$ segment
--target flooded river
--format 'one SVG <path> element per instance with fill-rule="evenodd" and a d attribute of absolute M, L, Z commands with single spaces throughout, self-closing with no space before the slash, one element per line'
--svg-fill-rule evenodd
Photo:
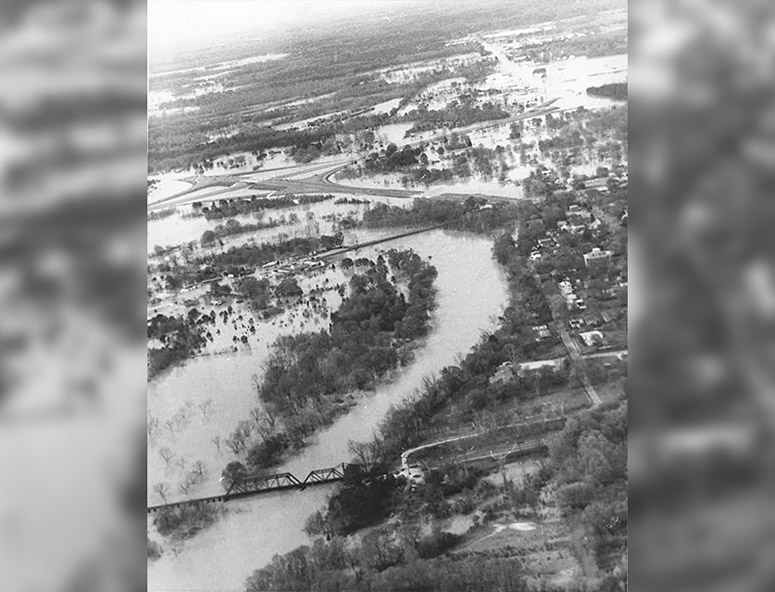
<path fill-rule="evenodd" d="M 421 384 L 422 378 L 452 364 L 476 343 L 483 331 L 493 328 L 507 301 L 506 279 L 491 258 L 491 239 L 438 230 L 359 250 L 357 256 L 375 257 L 378 249 L 396 247 L 411 248 L 431 261 L 438 270 L 438 306 L 434 313 L 433 330 L 416 352 L 416 358 L 388 384 L 379 387 L 352 410 L 314 438 L 307 448 L 278 468 L 278 472 L 289 471 L 303 478 L 312 469 L 328 467 L 350 460 L 348 441 L 368 439 L 391 405 L 397 404 Z M 252 376 L 260 375 L 272 334 L 280 329 L 260 324 L 261 345 L 236 354 L 198 358 L 168 372 L 149 385 L 148 405 L 150 415 L 157 418 L 162 426 L 177 416 L 180 421 L 160 430 L 157 437 L 149 443 L 148 486 L 165 480 L 174 485 L 179 474 L 199 459 L 206 465 L 208 478 L 196 496 L 217 490 L 217 476 L 232 457 L 223 445 L 220 451 L 213 441 L 214 436 L 226 437 L 257 403 Z M 228 511 L 216 524 L 174 548 L 165 542 L 163 556 L 148 566 L 148 590 L 242 590 L 248 574 L 271 561 L 272 556 L 309 542 L 302 529 L 308 516 L 323 506 L 333 485 L 255 497 L 226 504 Z M 381 235 L 385 232 L 358 231 L 360 243 Z M 160 447 L 166 447 L 173 456 L 168 463 L 159 456 Z M 150 492 L 149 503 L 160 503 Z M 177 492 L 169 494 L 171 499 L 183 497 Z M 159 538 L 150 527 L 151 538 Z"/>

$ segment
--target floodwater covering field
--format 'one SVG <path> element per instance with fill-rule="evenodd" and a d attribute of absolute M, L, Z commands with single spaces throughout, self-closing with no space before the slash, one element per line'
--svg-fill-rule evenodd
<path fill-rule="evenodd" d="M 325 201 L 286 208 L 265 210 L 260 218 L 252 214 L 234 216 L 233 218 L 243 224 L 255 223 L 260 220 L 265 223 L 283 218 L 288 220 L 292 214 L 298 218 L 298 222 L 285 224 L 251 233 L 228 236 L 223 239 L 225 245 L 242 244 L 251 241 L 258 243 L 276 241 L 283 235 L 290 237 L 303 236 L 308 213 L 312 214 L 314 219 L 320 226 L 320 233 L 333 235 L 336 231 L 329 220 L 333 216 L 360 216 L 364 209 L 375 203 L 382 203 L 399 207 L 410 207 L 412 202 L 408 199 L 376 196 L 368 196 L 369 204 L 336 204 L 338 198 L 352 198 L 352 195 L 332 193 L 333 198 Z M 200 240 L 203 233 L 225 223 L 226 218 L 208 220 L 203 216 L 191 217 L 191 206 L 185 205 L 177 208 L 175 213 L 169 216 L 148 221 L 147 247 L 150 254 L 157 245 L 161 247 L 176 245 Z M 215 200 L 222 199 L 219 195 Z"/>
<path fill-rule="evenodd" d="M 375 257 L 378 249 L 409 248 L 430 259 L 438 270 L 438 293 L 432 331 L 417 350 L 415 359 L 389 382 L 364 395 L 358 406 L 316 436 L 298 456 L 291 458 L 276 470 L 302 474 L 350 460 L 348 441 L 368 439 L 391 405 L 398 403 L 420 385 L 423 378 L 453 363 L 476 343 L 483 332 L 494 327 L 507 301 L 506 279 L 491 257 L 491 241 L 487 238 L 438 230 L 401 239 L 399 244 L 386 243 L 360 250 L 356 256 Z M 257 332 L 260 342 L 235 354 L 194 358 L 160 376 L 149 385 L 148 412 L 162 423 L 173 422 L 169 429 L 162 428 L 149 444 L 148 485 L 163 481 L 175 482 L 185 468 L 200 460 L 206 465 L 208 478 L 196 495 L 218 492 L 220 471 L 233 458 L 223 445 L 220 451 L 213 441 L 213 436 L 227 436 L 258 402 L 252 376 L 260 377 L 268 345 L 279 333 L 301 329 L 280 316 L 272 324 L 261 323 Z M 331 485 L 298 492 L 278 493 L 227 503 L 228 513 L 215 524 L 187 542 L 165 545 L 165 553 L 148 567 L 148 586 L 155 590 L 182 590 L 240 589 L 249 573 L 267 563 L 275 553 L 283 553 L 309 540 L 302 529 L 307 516 L 323 506 Z M 357 231 L 360 242 L 386 235 L 386 231 Z M 174 456 L 168 466 L 158 453 L 165 446 Z M 160 503 L 150 492 L 149 503 Z M 332 309 L 339 304 L 331 300 Z"/>

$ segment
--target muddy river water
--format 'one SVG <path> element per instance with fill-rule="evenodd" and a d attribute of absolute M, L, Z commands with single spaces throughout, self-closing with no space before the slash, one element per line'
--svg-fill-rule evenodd
<path fill-rule="evenodd" d="M 436 265 L 438 293 L 432 331 L 416 351 L 415 359 L 388 382 L 362 398 L 349 413 L 318 434 L 302 452 L 279 467 L 277 472 L 289 471 L 302 478 L 312 469 L 330 467 L 349 460 L 348 441 L 367 440 L 389 409 L 420 386 L 423 377 L 436 373 L 468 352 L 486 330 L 493 328 L 507 301 L 506 279 L 491 257 L 492 240 L 483 237 L 437 230 L 359 250 L 356 256 L 375 257 L 378 249 L 411 248 Z M 156 378 L 148 388 L 149 417 L 155 418 L 159 427 L 148 443 L 148 485 L 164 482 L 170 483 L 170 499 L 183 498 L 176 490 L 184 471 L 200 460 L 207 469 L 204 481 L 195 492 L 196 496 L 223 491 L 217 481 L 223 467 L 234 458 L 225 446 L 216 446 L 214 439 L 226 437 L 241 419 L 247 419 L 250 409 L 260 404 L 255 395 L 254 376 L 260 378 L 270 342 L 283 331 L 299 330 L 289 321 L 282 325 L 278 319 L 275 324 L 259 324 L 259 344 L 236 353 L 196 358 Z M 272 556 L 310 542 L 303 529 L 306 518 L 324 505 L 334 484 L 297 491 L 272 493 L 226 503 L 228 511 L 217 523 L 183 543 L 172 544 L 163 540 L 164 555 L 148 565 L 148 589 L 153 591 L 210 590 L 242 590 L 248 574 L 271 561 Z M 385 232 L 358 231 L 358 241 L 364 242 Z M 153 491 L 149 491 L 148 503 L 160 503 Z M 149 520 L 149 536 L 159 540 Z M 159 453 L 163 448 L 169 460 L 165 461 Z"/>

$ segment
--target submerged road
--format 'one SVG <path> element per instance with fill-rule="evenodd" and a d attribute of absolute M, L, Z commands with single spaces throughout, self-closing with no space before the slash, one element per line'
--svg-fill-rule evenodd
<path fill-rule="evenodd" d="M 172 205 L 184 205 L 192 202 L 215 198 L 222 199 L 244 199 L 245 195 L 233 197 L 226 195 L 230 190 L 243 188 L 273 194 L 338 193 L 412 199 L 423 194 L 423 190 L 351 186 L 332 181 L 332 177 L 339 171 L 356 162 L 353 157 L 342 162 L 322 164 L 310 167 L 301 165 L 278 167 L 240 173 L 209 176 L 186 180 L 192 183 L 191 187 L 174 195 L 149 203 L 146 209 L 153 210 Z M 415 146 L 440 140 L 452 133 L 466 133 L 509 124 L 516 121 L 543 116 L 558 109 L 546 103 L 536 110 L 499 120 L 486 121 L 443 132 L 429 138 L 412 140 L 404 145 Z M 433 197 L 437 199 L 464 199 L 472 195 L 471 191 L 461 193 L 451 192 Z M 247 177 L 275 171 L 281 174 L 258 181 L 250 181 Z M 185 198 L 195 192 L 210 187 L 222 187 L 205 196 Z M 485 198 L 496 201 L 511 201 L 511 198 L 484 194 L 475 194 Z"/>

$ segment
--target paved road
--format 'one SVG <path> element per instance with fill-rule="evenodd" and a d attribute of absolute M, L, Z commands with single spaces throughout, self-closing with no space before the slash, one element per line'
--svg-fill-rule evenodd
<path fill-rule="evenodd" d="M 593 407 L 599 406 L 602 402 L 588 376 L 585 358 L 581 353 L 576 342 L 572 338 L 561 319 L 555 319 L 558 323 L 561 338 L 571 360 L 577 370 L 587 395 Z"/>
<path fill-rule="evenodd" d="M 171 205 L 183 205 L 189 202 L 186 196 L 200 189 L 219 186 L 225 188 L 210 195 L 190 200 L 207 200 L 216 196 L 220 199 L 230 199 L 228 195 L 222 195 L 235 185 L 255 190 L 298 194 L 331 192 L 401 198 L 412 198 L 425 193 L 421 190 L 374 188 L 353 186 L 337 183 L 331 180 L 335 173 L 353 163 L 354 159 L 350 158 L 343 162 L 323 164 L 311 167 L 302 165 L 281 167 L 240 173 L 208 176 L 195 179 L 191 187 L 174 195 L 152 202 L 147 205 L 149 210 Z M 547 106 L 542 108 L 503 119 L 476 123 L 453 130 L 447 130 L 429 138 L 409 141 L 406 145 L 413 146 L 440 140 L 453 132 L 465 133 L 508 124 L 517 121 L 542 116 L 557 110 L 557 107 Z M 280 174 L 260 181 L 251 181 L 244 177 L 276 171 Z M 449 192 L 438 198 L 468 198 L 473 192 L 457 193 Z M 483 194 L 476 194 L 488 199 L 499 201 L 510 201 L 512 198 Z"/>
<path fill-rule="evenodd" d="M 421 445 L 404 451 L 401 456 L 401 464 L 403 469 L 408 469 L 409 456 L 421 450 L 459 441 L 479 437 L 493 430 L 484 429 L 474 432 Z M 518 443 L 513 444 L 510 449 L 507 445 L 502 446 L 494 451 L 490 450 L 483 454 L 475 457 L 466 457 L 468 461 L 488 458 L 492 458 L 496 460 L 494 456 L 506 456 L 511 452 L 518 450 L 521 447 L 528 446 L 543 441 L 542 436 L 536 436 L 527 438 Z M 553 421 L 563 417 L 559 415 L 549 415 L 538 418 L 534 416 L 527 418 L 531 421 L 523 421 L 513 424 L 498 426 L 494 429 L 502 429 L 520 427 Z"/>
<path fill-rule="evenodd" d="M 577 371 L 583 386 L 593 408 L 602 404 L 602 401 L 596 391 L 589 378 L 585 358 L 581 353 L 577 343 L 572 338 L 565 325 L 564 321 L 557 310 L 552 306 L 550 307 L 553 318 L 559 329 L 561 339 L 571 361 Z M 542 282 L 540 276 L 536 273 L 532 273 L 538 287 L 542 287 Z M 547 297 L 547 301 L 551 304 L 551 300 Z"/>

